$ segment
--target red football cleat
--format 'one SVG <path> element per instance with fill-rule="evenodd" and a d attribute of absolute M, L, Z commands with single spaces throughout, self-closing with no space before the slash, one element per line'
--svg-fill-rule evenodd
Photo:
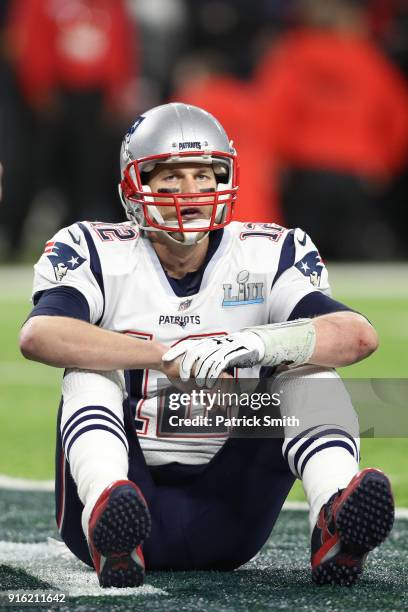
<path fill-rule="evenodd" d="M 145 567 L 141 544 L 149 536 L 151 525 L 150 514 L 145 500 L 139 488 L 132 481 L 124 480 L 114 482 L 104 490 L 98 499 L 90 516 L 88 532 L 88 539 L 91 556 L 98 576 L 99 582 L 102 587 L 133 587 L 140 586 L 144 581 Z"/>
<path fill-rule="evenodd" d="M 312 536 L 312 554 L 311 559 L 313 580 L 317 585 L 332 584 L 351 586 L 357 580 L 363 569 L 364 562 L 368 552 L 383 542 L 391 531 L 394 519 L 394 504 L 390 482 L 383 472 L 372 468 L 368 468 L 356 474 L 346 488 L 333 495 L 320 511 Z"/>

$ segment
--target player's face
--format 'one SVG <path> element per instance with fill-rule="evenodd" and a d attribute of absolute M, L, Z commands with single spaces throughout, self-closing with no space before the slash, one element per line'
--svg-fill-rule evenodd
<path fill-rule="evenodd" d="M 148 183 L 153 193 L 178 193 L 199 194 L 216 191 L 217 184 L 213 168 L 209 165 L 204 165 L 193 163 L 185 163 L 181 164 L 162 164 L 157 166 L 152 172 Z M 193 221 L 197 219 L 210 219 L 213 209 L 212 204 L 205 206 L 206 201 L 213 202 L 213 197 L 209 195 L 208 199 L 202 196 L 195 198 L 194 195 L 181 207 L 181 215 L 184 222 Z M 166 203 L 171 204 L 174 200 L 164 197 L 155 197 L 155 203 L 165 222 L 177 221 L 176 210 L 174 206 L 164 206 L 159 203 Z M 200 205 L 194 206 L 195 201 Z"/>

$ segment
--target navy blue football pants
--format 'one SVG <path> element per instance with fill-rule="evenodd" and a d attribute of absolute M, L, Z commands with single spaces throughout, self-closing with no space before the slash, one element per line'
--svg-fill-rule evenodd
<path fill-rule="evenodd" d="M 152 531 L 143 548 L 147 569 L 202 570 L 233 570 L 252 558 L 267 540 L 294 481 L 294 477 L 282 455 L 282 439 L 272 438 L 249 439 L 230 438 L 208 464 L 196 466 L 173 463 L 157 467 L 147 467 L 134 427 L 128 407 L 125 411 L 125 427 L 129 443 L 129 479 L 136 483 L 146 498 L 152 518 Z M 61 446 L 60 427 L 61 407 L 57 432 L 56 467 L 56 515 L 62 537 L 69 549 L 84 562 L 93 566 L 81 524 L 82 505 Z"/>

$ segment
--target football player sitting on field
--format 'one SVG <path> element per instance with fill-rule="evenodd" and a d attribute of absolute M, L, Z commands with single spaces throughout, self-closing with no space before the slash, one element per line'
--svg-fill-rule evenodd
<path fill-rule="evenodd" d="M 389 479 L 378 469 L 359 470 L 358 422 L 348 395 L 334 368 L 361 361 L 377 349 L 377 333 L 365 318 L 330 296 L 327 272 L 311 239 L 300 229 L 289 230 L 273 224 L 231 222 L 238 186 L 237 155 L 222 126 L 212 115 L 196 107 L 175 103 L 153 108 L 137 118 L 122 143 L 120 195 L 129 221 L 119 224 L 81 221 L 58 232 L 47 244 L 35 268 L 32 312 L 21 333 L 20 346 L 25 357 L 65 369 L 57 430 L 56 484 L 56 516 L 62 539 L 78 558 L 95 568 L 102 587 L 128 587 L 142 584 L 145 570 L 233 570 L 251 559 L 267 540 L 295 478 L 301 478 L 310 509 L 312 577 L 315 583 L 353 584 L 361 572 L 367 553 L 386 539 L 392 527 L 394 512 Z M 182 417 L 212 413 L 201 403 L 170 405 L 176 394 L 198 389 L 210 395 L 231 379 L 267 380 L 270 391 L 277 390 L 285 400 L 282 411 L 299 417 L 297 427 L 285 426 L 280 436 L 236 436 L 229 426 L 215 428 L 206 422 L 194 429 Z M 305 393 L 305 386 L 323 380 L 333 385 L 331 394 Z M 179 416 L 179 427 L 171 428 L 172 414 Z"/>

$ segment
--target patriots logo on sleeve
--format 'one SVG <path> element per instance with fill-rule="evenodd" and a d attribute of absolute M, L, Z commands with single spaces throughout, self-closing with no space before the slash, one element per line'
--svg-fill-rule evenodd
<path fill-rule="evenodd" d="M 81 256 L 70 246 L 61 242 L 50 241 L 46 243 L 44 252 L 51 263 L 52 264 L 56 280 L 61 281 L 70 270 L 74 270 L 80 267 L 86 260 Z"/>
<path fill-rule="evenodd" d="M 309 277 L 310 282 L 314 286 L 319 286 L 324 265 L 321 259 L 321 257 L 318 251 L 313 251 L 308 253 L 299 261 L 295 265 L 298 270 L 305 276 Z"/>

